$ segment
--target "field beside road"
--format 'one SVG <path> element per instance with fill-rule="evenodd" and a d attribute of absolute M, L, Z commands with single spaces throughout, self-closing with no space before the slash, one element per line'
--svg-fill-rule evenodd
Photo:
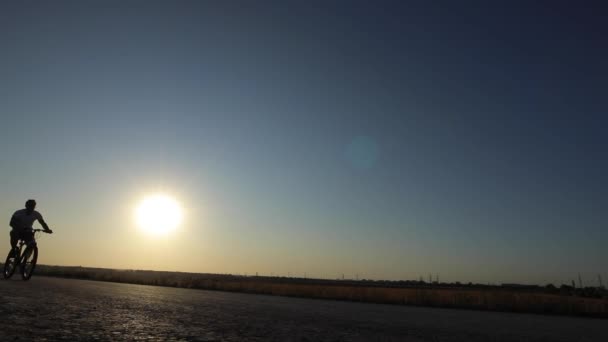
<path fill-rule="evenodd" d="M 36 276 L 28 282 L 17 280 L 0 281 L 0 328 L 2 340 L 21 341 L 43 340 L 94 341 L 147 340 L 168 341 L 494 341 L 607 341 L 608 337 L 605 320 L 600 319 L 431 308 L 320 300 L 151 286 L 52 278 Z"/>
<path fill-rule="evenodd" d="M 136 270 L 122 270 L 95 268 L 39 265 L 36 271 L 38 275 L 89 280 L 198 289 L 322 299 L 330 299 L 374 303 L 483 310 L 509 312 L 532 313 L 608 318 L 608 293 L 605 289 L 593 288 L 573 288 L 565 285 L 561 287 L 521 286 L 508 285 L 494 286 L 475 284 L 431 283 L 408 281 L 340 280 L 282 277 L 250 276 Z"/>

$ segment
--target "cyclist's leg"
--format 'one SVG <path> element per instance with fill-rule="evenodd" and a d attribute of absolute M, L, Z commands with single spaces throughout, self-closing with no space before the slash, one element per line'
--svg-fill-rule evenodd
<path fill-rule="evenodd" d="M 12 250 L 17 248 L 17 244 L 19 240 L 19 232 L 18 232 L 13 229 L 13 230 L 10 231 L 10 242 Z"/>

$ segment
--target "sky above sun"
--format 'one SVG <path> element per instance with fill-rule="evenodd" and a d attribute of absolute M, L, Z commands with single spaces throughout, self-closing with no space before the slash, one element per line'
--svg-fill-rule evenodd
<path fill-rule="evenodd" d="M 606 6 L 603 2 L 523 1 L 105 1 L 1 2 L 0 7 L 0 213 L 7 223 L 0 244 L 8 249 L 8 220 L 31 197 L 56 234 L 42 237 L 40 263 L 49 264 L 223 273 L 303 275 L 328 278 L 416 279 L 438 274 L 441 281 L 568 283 L 580 273 L 591 284 L 600 272 L 607 280 L 608 240 L 608 56 Z M 169 234 L 151 234 L 137 227 L 139 204 L 158 193 L 178 201 L 181 223 Z"/>

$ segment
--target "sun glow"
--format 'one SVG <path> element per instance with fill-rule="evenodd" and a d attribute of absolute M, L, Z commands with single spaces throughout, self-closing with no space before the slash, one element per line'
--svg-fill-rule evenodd
<path fill-rule="evenodd" d="M 183 216 L 182 210 L 179 204 L 174 198 L 160 194 L 155 195 L 144 198 L 137 208 L 135 214 L 136 221 L 140 229 L 147 233 L 158 235 L 165 234 L 174 230 L 181 224 Z"/>

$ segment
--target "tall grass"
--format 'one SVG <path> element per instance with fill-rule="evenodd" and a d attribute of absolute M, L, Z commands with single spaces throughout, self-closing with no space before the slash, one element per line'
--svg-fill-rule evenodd
<path fill-rule="evenodd" d="M 422 306 L 500 311 L 572 315 L 582 315 L 600 317 L 608 317 L 608 300 L 604 299 L 575 297 L 538 293 L 531 293 L 501 290 L 491 290 L 408 288 L 393 288 L 350 286 L 278 283 L 242 281 L 229 281 L 219 282 L 210 281 L 203 284 L 203 288 L 231 291 L 314 298 L 393 304 L 398 304 Z"/>
<path fill-rule="evenodd" d="M 608 318 L 608 298 L 590 298 L 572 295 L 525 290 L 506 289 L 499 287 L 476 288 L 468 286 L 456 287 L 421 286 L 409 287 L 389 287 L 357 282 L 347 282 L 326 280 L 235 276 L 229 275 L 150 271 L 139 271 L 39 265 L 36 271 L 37 275 L 139 284 L 225 291 L 325 299 L 450 308 L 566 315 L 573 315 Z"/>

